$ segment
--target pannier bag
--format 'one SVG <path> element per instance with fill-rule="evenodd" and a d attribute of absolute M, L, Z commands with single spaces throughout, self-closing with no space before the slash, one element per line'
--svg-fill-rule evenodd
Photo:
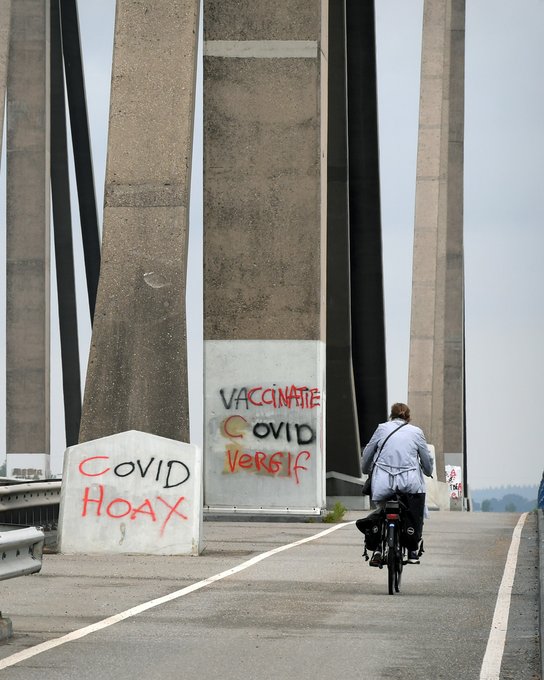
<path fill-rule="evenodd" d="M 364 518 L 361 518 L 356 521 L 356 526 L 360 532 L 364 534 L 365 538 L 365 544 L 367 549 L 373 551 L 379 547 L 381 539 L 382 529 L 383 522 L 385 518 L 385 511 L 382 509 L 377 509 Z"/>

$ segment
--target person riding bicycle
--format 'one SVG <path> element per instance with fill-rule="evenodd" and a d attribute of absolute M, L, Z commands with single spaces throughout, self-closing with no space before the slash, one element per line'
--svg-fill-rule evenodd
<path fill-rule="evenodd" d="M 422 536 L 426 489 L 423 474 L 431 478 L 433 470 L 433 460 L 427 445 L 423 431 L 418 427 L 410 424 L 410 409 L 405 403 L 396 403 L 391 406 L 390 420 L 378 426 L 362 453 L 362 473 L 372 475 L 371 488 L 371 499 L 380 506 L 376 512 L 357 522 L 357 526 L 365 535 L 367 548 L 374 550 L 369 566 L 380 566 L 382 559 L 376 522 L 383 514 L 383 509 L 386 500 L 393 498 L 397 492 L 402 493 L 413 523 L 411 535 L 407 540 L 408 562 L 419 564 L 419 546 Z"/>

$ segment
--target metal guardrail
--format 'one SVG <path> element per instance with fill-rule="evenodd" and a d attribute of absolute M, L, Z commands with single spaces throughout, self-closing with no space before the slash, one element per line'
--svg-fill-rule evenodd
<path fill-rule="evenodd" d="M 39 526 L 49 529 L 56 528 L 58 520 L 60 500 L 61 484 L 60 480 L 49 481 L 10 483 L 0 486 L 0 523 L 33 526 Z"/>
<path fill-rule="evenodd" d="M 541 677 L 544 678 L 544 509 L 538 509 L 537 511 L 539 551 L 539 575 L 540 605 L 539 609 L 540 641 L 540 651 L 541 673 Z"/>
<path fill-rule="evenodd" d="M 44 542 L 44 531 L 35 527 L 21 527 L 0 525 L 0 580 L 7 579 L 39 572 L 42 566 L 42 554 Z"/>

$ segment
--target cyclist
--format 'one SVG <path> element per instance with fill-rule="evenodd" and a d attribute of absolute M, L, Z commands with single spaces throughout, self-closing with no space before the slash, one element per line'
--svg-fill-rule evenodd
<path fill-rule="evenodd" d="M 362 473 L 372 474 L 371 499 L 379 505 L 379 509 L 367 517 L 357 522 L 357 527 L 365 534 L 367 547 L 374 551 L 369 566 L 380 566 L 382 559 L 379 542 L 381 520 L 385 501 L 393 497 L 398 492 L 403 494 L 413 525 L 410 536 L 406 537 L 409 563 L 419 564 L 419 545 L 421 541 L 425 508 L 425 484 L 423 475 L 431 477 L 433 470 L 433 461 L 422 430 L 418 427 L 410 424 L 410 409 L 405 403 L 396 403 L 392 405 L 389 421 L 379 425 L 362 452 Z"/>

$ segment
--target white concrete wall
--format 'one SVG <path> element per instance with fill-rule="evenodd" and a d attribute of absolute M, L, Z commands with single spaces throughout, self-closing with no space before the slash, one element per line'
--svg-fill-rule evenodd
<path fill-rule="evenodd" d="M 205 341 L 205 492 L 204 505 L 211 511 L 240 512 L 283 512 L 319 514 L 325 506 L 324 443 L 324 344 L 318 341 L 304 340 Z"/>
<path fill-rule="evenodd" d="M 427 507 L 431 510 L 450 510 L 450 496 L 448 484 L 444 482 L 438 481 L 437 476 L 438 472 L 436 468 L 435 446 L 431 445 L 427 445 L 430 451 L 434 461 L 433 479 L 425 477 L 426 489 L 426 501 Z"/>
<path fill-rule="evenodd" d="M 59 521 L 58 542 L 60 553 L 121 553 L 174 555 L 183 554 L 199 554 L 201 550 L 202 498 L 202 456 L 198 447 L 138 431 L 130 431 L 69 447 L 65 453 Z"/>

